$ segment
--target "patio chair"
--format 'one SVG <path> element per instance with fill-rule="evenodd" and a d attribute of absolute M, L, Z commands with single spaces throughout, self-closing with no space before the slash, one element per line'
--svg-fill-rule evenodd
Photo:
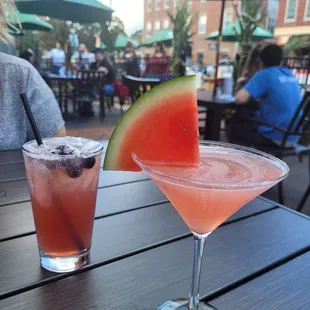
<path fill-rule="evenodd" d="M 77 71 L 76 76 L 75 82 L 75 86 L 73 104 L 74 113 L 75 113 L 78 121 L 79 116 L 79 112 L 82 104 L 91 104 L 97 98 L 100 102 L 100 111 L 99 115 L 101 122 L 105 116 L 105 110 L 104 101 L 105 97 L 104 92 L 104 86 L 106 78 L 104 72 L 92 71 Z M 93 90 L 98 89 L 98 94 Z"/>
<path fill-rule="evenodd" d="M 286 147 L 289 135 L 296 135 L 301 137 L 309 136 L 310 134 L 309 127 L 310 129 L 310 120 L 309 116 L 310 108 L 310 92 L 306 91 L 303 97 L 302 101 L 294 115 L 287 129 L 281 128 L 272 124 L 254 118 L 248 117 L 244 117 L 241 119 L 255 122 L 259 125 L 266 125 L 284 133 L 284 136 L 279 146 L 264 146 L 252 144 L 251 146 L 255 148 L 274 155 L 275 156 L 280 159 L 283 159 L 288 156 L 297 155 L 300 161 L 302 160 L 302 154 L 310 152 L 310 145 L 306 146 L 301 144 L 297 144 L 294 146 Z M 283 193 L 283 181 L 278 184 L 278 202 L 283 204 L 284 200 Z M 233 143 L 244 144 L 244 141 L 235 139 L 233 139 Z M 298 209 L 301 209 L 303 205 L 299 205 Z M 309 187 L 306 191 L 310 193 Z M 296 124 L 296 122 L 299 118 L 299 120 Z"/>
<path fill-rule="evenodd" d="M 129 88 L 129 92 L 132 102 L 132 103 L 137 99 L 143 94 L 155 86 L 160 84 L 161 83 L 160 79 L 156 78 L 138 78 L 133 76 L 127 75 L 123 77 L 123 83 Z"/>

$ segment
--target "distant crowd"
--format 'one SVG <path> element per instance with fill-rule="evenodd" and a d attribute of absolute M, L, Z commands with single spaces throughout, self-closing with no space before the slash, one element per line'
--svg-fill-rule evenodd
<path fill-rule="evenodd" d="M 115 79 L 116 66 L 122 69 L 124 74 L 137 77 L 154 78 L 165 80 L 170 78 L 171 57 L 167 55 L 164 47 L 161 42 L 154 42 L 152 47 L 153 51 L 149 57 L 143 58 L 138 56 L 132 43 L 133 42 L 128 41 L 126 46 L 123 51 L 119 54 L 113 62 L 108 58 L 104 49 L 98 48 L 90 52 L 85 44 L 81 43 L 78 47 L 75 53 L 71 56 L 69 69 L 76 70 L 95 70 L 105 72 L 107 76 L 107 79 L 111 81 Z M 58 41 L 54 48 L 49 51 L 49 59 L 51 63 L 51 73 L 62 75 L 66 74 L 68 66 L 65 52 L 62 48 L 60 43 Z M 21 54 L 20 57 L 26 59 L 36 67 L 37 66 L 34 52 L 29 49 Z"/>

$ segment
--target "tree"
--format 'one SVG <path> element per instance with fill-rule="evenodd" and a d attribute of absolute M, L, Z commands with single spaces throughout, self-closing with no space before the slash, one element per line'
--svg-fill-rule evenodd
<path fill-rule="evenodd" d="M 181 56 L 185 46 L 193 35 L 191 31 L 193 23 L 193 19 L 186 0 L 181 6 L 178 1 L 177 3 L 176 10 L 174 16 L 171 12 L 167 12 L 173 26 L 173 56 L 172 69 L 173 73 L 176 77 L 185 76 L 186 67 L 184 61 Z"/>
<path fill-rule="evenodd" d="M 130 37 L 134 40 L 135 40 L 140 43 L 143 41 L 143 32 L 142 30 L 138 30 L 136 31 L 132 34 L 131 35 Z"/>
<path fill-rule="evenodd" d="M 266 12 L 263 6 L 263 0 L 241 0 L 241 11 L 239 14 L 238 8 L 238 4 L 235 4 L 234 7 L 240 26 L 240 35 L 236 34 L 237 38 L 237 42 L 239 42 L 240 50 L 240 57 L 238 62 L 236 66 L 236 75 L 238 78 L 241 74 L 247 58 L 252 47 L 252 35 L 255 30 L 262 22 L 266 16 Z"/>
<path fill-rule="evenodd" d="M 121 20 L 121 19 L 115 16 L 113 16 L 111 22 L 108 22 L 101 24 L 101 39 L 107 47 L 107 50 L 110 55 L 114 51 L 116 38 L 119 33 L 125 33 L 124 28 L 124 24 Z"/>

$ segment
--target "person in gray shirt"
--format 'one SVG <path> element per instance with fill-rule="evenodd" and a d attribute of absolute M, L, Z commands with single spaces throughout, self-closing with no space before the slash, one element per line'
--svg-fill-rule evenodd
<path fill-rule="evenodd" d="M 30 127 L 19 95 L 24 92 L 28 100 L 40 133 L 43 137 L 62 136 L 66 135 L 66 131 L 63 118 L 57 102 L 51 90 L 47 85 L 38 72 L 31 64 L 24 60 L 13 56 L 0 53 L 0 150 L 20 149 L 25 142 L 34 138 L 32 131 Z"/>
<path fill-rule="evenodd" d="M 28 100 L 40 133 L 42 137 L 61 136 L 66 135 L 66 130 L 59 106 L 51 90 L 44 81 L 36 69 L 28 61 L 6 54 L 0 53 L 0 150 L 20 149 L 25 142 L 34 138 L 30 127 L 20 98 L 20 94 L 24 93 Z M 8 33 L 9 23 L 6 19 L 11 14 L 15 14 L 15 5 L 13 0 L 0 0 L 0 17 L 2 22 L 0 24 L 0 40 L 6 42 L 14 41 Z"/>

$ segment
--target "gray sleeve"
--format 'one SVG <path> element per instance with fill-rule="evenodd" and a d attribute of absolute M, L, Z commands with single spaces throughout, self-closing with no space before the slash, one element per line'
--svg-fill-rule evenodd
<path fill-rule="evenodd" d="M 64 125 L 64 121 L 58 104 L 56 100 L 54 95 L 37 70 L 34 67 L 30 66 L 26 69 L 28 69 L 28 77 L 25 92 L 40 133 L 42 137 L 51 137 Z M 34 137 L 31 129 L 28 123 L 27 134 L 27 139 L 33 139 Z"/>

